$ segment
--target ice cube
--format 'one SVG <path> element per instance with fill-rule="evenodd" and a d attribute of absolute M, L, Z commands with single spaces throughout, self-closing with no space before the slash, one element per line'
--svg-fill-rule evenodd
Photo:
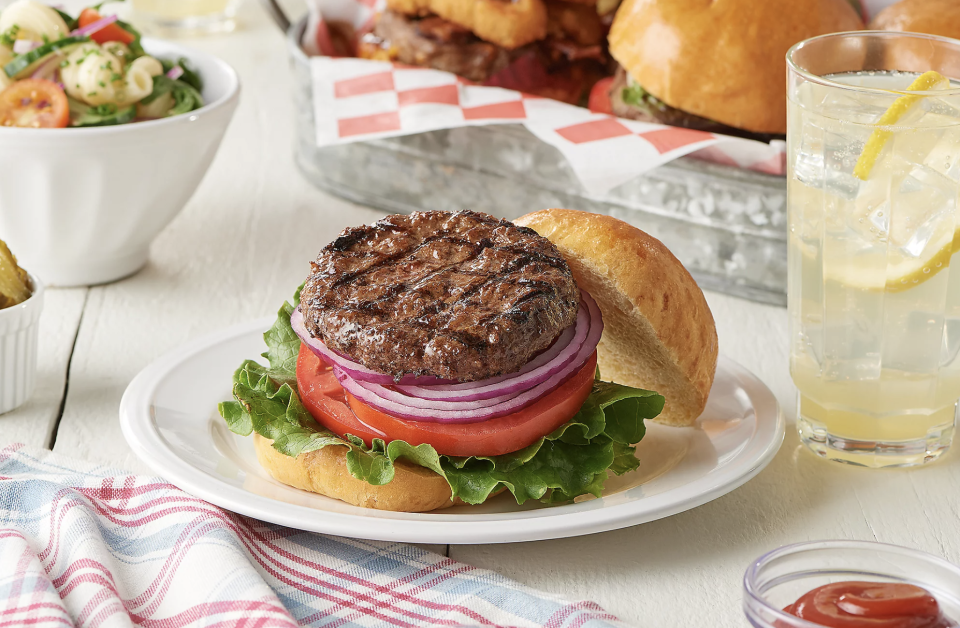
<path fill-rule="evenodd" d="M 939 172 L 922 164 L 914 164 L 895 190 L 892 200 L 895 214 L 892 232 L 894 242 L 898 244 L 903 255 L 913 258 L 921 257 L 932 240 L 936 240 L 935 245 L 939 246 L 946 235 L 952 233 L 954 227 L 957 190 L 957 184 Z M 928 255 L 936 251 L 927 251 Z"/>
<path fill-rule="evenodd" d="M 960 183 L 960 129 L 945 131 L 940 139 L 929 152 L 923 161 L 923 165 L 933 171 L 938 173 L 955 184 Z"/>

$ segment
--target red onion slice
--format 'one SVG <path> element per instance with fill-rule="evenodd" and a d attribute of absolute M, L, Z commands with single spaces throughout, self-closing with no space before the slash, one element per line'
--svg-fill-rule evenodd
<path fill-rule="evenodd" d="M 429 376 L 425 377 L 418 377 L 411 375 L 407 375 L 397 382 L 389 375 L 369 369 L 331 350 L 320 340 L 311 336 L 305 325 L 302 313 L 298 306 L 291 316 L 290 322 L 294 331 L 301 340 L 305 344 L 319 357 L 326 363 L 332 366 L 337 366 L 355 380 L 362 381 L 383 385 L 392 385 L 398 383 L 406 384 L 426 385 L 451 383 L 452 381 Z"/>
<path fill-rule="evenodd" d="M 499 396 L 476 400 L 469 400 L 461 398 L 435 399 L 420 398 L 403 394 L 403 393 L 384 386 L 367 382 L 356 382 L 362 387 L 381 398 L 414 408 L 444 410 L 461 410 L 464 403 L 469 402 L 475 407 L 489 407 L 509 400 L 521 394 L 523 390 L 506 393 Z"/>
<path fill-rule="evenodd" d="M 423 399 L 446 401 L 474 401 L 519 394 L 544 381 L 567 365 L 575 356 L 586 338 L 589 325 L 589 309 L 581 302 L 575 325 L 568 327 L 548 349 L 537 356 L 516 373 L 480 381 L 448 385 L 422 386 L 397 385 L 397 388 L 411 397 Z"/>
<path fill-rule="evenodd" d="M 51 80 L 54 78 L 60 67 L 61 59 L 59 56 L 55 55 L 50 59 L 49 59 L 40 65 L 30 77 L 34 79 L 41 78 Z"/>
<path fill-rule="evenodd" d="M 83 27 L 78 28 L 70 33 L 71 36 L 88 35 L 88 36 L 101 30 L 107 26 L 119 20 L 118 15 L 111 15 L 102 18 Z"/>
<path fill-rule="evenodd" d="M 458 410 L 424 409 L 380 397 L 361 385 L 342 369 L 334 365 L 334 372 L 344 389 L 359 401 L 383 412 L 399 418 L 425 422 L 448 423 L 474 423 L 514 413 L 531 404 L 559 386 L 577 372 L 595 351 L 602 334 L 603 324 L 599 308 L 590 296 L 584 293 L 583 298 L 589 312 L 589 327 L 586 338 L 580 347 L 575 357 L 561 370 L 537 385 L 513 398 L 495 405 L 480 408 L 475 401 L 469 401 L 458 404 L 463 408 Z"/>
<path fill-rule="evenodd" d="M 41 46 L 43 42 L 26 40 L 16 40 L 13 44 L 12 49 L 15 54 L 25 54 Z"/>

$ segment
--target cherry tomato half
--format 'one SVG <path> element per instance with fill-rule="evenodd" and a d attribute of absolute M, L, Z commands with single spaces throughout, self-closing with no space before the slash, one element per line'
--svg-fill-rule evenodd
<path fill-rule="evenodd" d="M 102 44 L 113 41 L 121 42 L 128 45 L 135 40 L 135 35 L 126 30 L 116 23 L 112 23 L 97 31 L 91 34 L 90 38 L 98 44 Z M 99 20 L 103 17 L 98 11 L 92 8 L 86 8 L 81 13 L 78 21 L 81 28 L 85 27 Z"/>
<path fill-rule="evenodd" d="M 303 403 L 318 422 L 337 434 L 354 434 L 368 442 L 372 438 L 403 440 L 413 445 L 428 443 L 440 453 L 455 456 L 495 456 L 522 449 L 567 422 L 577 413 L 592 389 L 597 360 L 595 352 L 582 368 L 563 384 L 535 403 L 513 414 L 472 424 L 446 424 L 406 420 L 383 413 L 344 393 L 328 366 L 302 344 L 298 360 L 297 377 Z"/>
<path fill-rule="evenodd" d="M 44 79 L 25 79 L 16 82 L 0 93 L 0 126 L 32 128 L 63 128 L 69 124 L 69 103 L 63 90 L 54 82 Z"/>

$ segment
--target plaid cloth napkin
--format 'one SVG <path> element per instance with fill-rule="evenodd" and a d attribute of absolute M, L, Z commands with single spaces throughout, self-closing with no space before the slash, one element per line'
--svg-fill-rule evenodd
<path fill-rule="evenodd" d="M 73 460 L 45 451 L 16 445 L 0 450 L 0 626 L 129 626 L 135 624 L 158 628 L 238 626 L 248 628 L 311 626 L 531 626 L 609 628 L 623 625 L 592 602 L 572 603 L 525 587 L 500 576 L 409 545 L 330 537 L 272 525 L 228 512 L 189 495 L 158 478 L 130 475 L 114 469 Z"/>

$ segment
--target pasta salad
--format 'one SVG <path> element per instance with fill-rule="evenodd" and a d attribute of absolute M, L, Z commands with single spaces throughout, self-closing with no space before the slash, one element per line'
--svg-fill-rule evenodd
<path fill-rule="evenodd" d="M 145 53 L 137 30 L 113 16 L 102 16 L 96 7 L 85 8 L 76 19 L 55 8 L 33 0 L 17 0 L 0 12 L 0 127 L 54 128 L 116 125 L 183 114 L 203 106 L 201 78 L 183 60 L 157 59 Z"/>

